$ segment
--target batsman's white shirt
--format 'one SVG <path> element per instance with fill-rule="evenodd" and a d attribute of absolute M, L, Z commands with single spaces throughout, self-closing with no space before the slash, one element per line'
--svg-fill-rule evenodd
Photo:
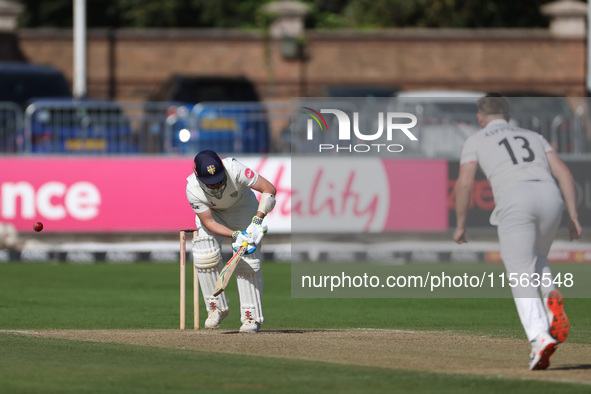
<path fill-rule="evenodd" d="M 234 158 L 222 159 L 227 178 L 226 188 L 219 199 L 214 197 L 206 192 L 197 179 L 194 173 L 187 177 L 186 196 L 196 214 L 210 210 L 216 222 L 220 223 L 233 230 L 246 230 L 258 208 L 258 201 L 252 189 L 258 179 L 258 174 Z M 248 319 L 253 319 L 260 323 L 264 322 L 261 300 L 263 289 L 262 266 L 262 256 L 261 249 L 257 247 L 254 253 L 242 257 L 235 269 L 235 275 L 240 300 L 241 322 L 243 323 Z M 216 297 L 212 296 L 218 275 L 210 270 L 197 269 L 204 298 L 208 312 L 216 305 L 227 310 L 228 303 L 225 293 Z M 196 224 L 202 236 L 202 231 L 206 234 L 213 236 L 221 246 L 224 240 L 222 236 L 210 234 L 208 229 L 203 227 L 196 215 Z M 218 272 L 224 264 L 220 257 L 218 267 Z"/>
<path fill-rule="evenodd" d="M 230 228 L 244 230 L 251 222 L 252 218 L 256 213 L 258 205 L 258 201 L 254 193 L 251 189 L 258 179 L 258 174 L 247 166 L 233 158 L 229 157 L 222 160 L 226 172 L 227 180 L 227 184 L 220 200 L 214 197 L 206 192 L 198 181 L 196 175 L 193 173 L 187 177 L 187 183 L 186 192 L 187 198 L 192 208 L 196 214 L 211 210 L 215 219 Z M 198 227 L 201 227 L 199 221 L 197 220 Z"/>
<path fill-rule="evenodd" d="M 460 165 L 472 162 L 478 163 L 489 181 L 492 188 L 496 207 L 491 216 L 490 222 L 494 225 L 498 225 L 498 207 L 502 205 L 506 192 L 516 184 L 523 181 L 551 182 L 558 191 L 546 157 L 547 153 L 553 152 L 553 149 L 544 137 L 535 132 L 510 125 L 507 121 L 500 119 L 492 121 L 483 129 L 469 137 L 464 143 L 461 154 Z"/>

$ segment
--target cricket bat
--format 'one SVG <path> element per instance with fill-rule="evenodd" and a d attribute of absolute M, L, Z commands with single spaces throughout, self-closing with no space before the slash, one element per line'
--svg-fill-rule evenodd
<path fill-rule="evenodd" d="M 223 292 L 227 286 L 232 275 L 238 263 L 247 250 L 248 245 L 245 241 L 240 248 L 234 254 L 226 264 L 220 273 L 216 285 L 216 287 L 213 293 L 213 296 L 217 296 Z"/>

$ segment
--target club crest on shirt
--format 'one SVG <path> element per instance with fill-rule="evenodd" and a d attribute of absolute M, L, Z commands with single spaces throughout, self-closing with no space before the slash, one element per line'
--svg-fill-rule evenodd
<path fill-rule="evenodd" d="M 233 198 L 236 198 L 238 195 L 238 191 L 234 191 L 234 192 L 229 195 Z"/>
<path fill-rule="evenodd" d="M 250 179 L 254 177 L 254 172 L 249 168 L 247 168 L 244 173 L 245 173 L 246 178 Z"/>

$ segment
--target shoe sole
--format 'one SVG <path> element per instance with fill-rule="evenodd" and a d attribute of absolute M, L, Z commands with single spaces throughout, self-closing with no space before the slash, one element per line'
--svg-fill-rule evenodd
<path fill-rule="evenodd" d="M 258 334 L 259 331 L 258 330 L 256 331 L 245 331 L 241 330 L 238 332 L 245 334 Z"/>
<path fill-rule="evenodd" d="M 252 334 L 256 334 L 259 332 L 260 328 L 260 324 L 252 324 L 250 325 L 244 326 L 244 325 L 240 327 L 239 332 L 241 333 Z"/>
<path fill-rule="evenodd" d="M 243 328 L 241 327 L 239 331 L 241 333 L 252 334 L 256 334 L 258 333 L 260 328 L 253 329 L 247 328 Z"/>
<path fill-rule="evenodd" d="M 547 305 L 553 316 L 550 323 L 549 333 L 559 344 L 566 340 L 569 333 L 569 321 L 564 311 L 563 300 L 561 293 L 555 289 L 548 294 Z"/>
<path fill-rule="evenodd" d="M 549 360 L 552 355 L 555 351 L 556 349 L 556 345 L 555 343 L 551 343 L 546 346 L 541 352 L 541 357 L 538 361 L 534 366 L 529 369 L 532 370 L 542 370 L 546 369 L 550 366 L 550 362 Z"/>

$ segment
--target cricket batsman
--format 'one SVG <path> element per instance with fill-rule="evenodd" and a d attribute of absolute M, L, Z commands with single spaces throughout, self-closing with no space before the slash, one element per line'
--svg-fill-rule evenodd
<path fill-rule="evenodd" d="M 193 240 L 193 257 L 208 315 L 204 325 L 209 329 L 218 328 L 222 320 L 228 316 L 228 301 L 224 292 L 214 298 L 213 294 L 220 271 L 224 265 L 221 254 L 221 245 L 224 239 L 231 240 L 233 249 L 237 250 L 245 241 L 248 245 L 247 251 L 237 266 L 235 272 L 240 302 L 241 324 L 240 333 L 257 333 L 264 320 L 261 301 L 263 290 L 261 240 L 267 231 L 267 226 L 263 224 L 264 217 L 274 209 L 276 189 L 269 181 L 232 157 L 221 159 L 213 150 L 203 150 L 195 156 L 193 164 L 193 173 L 187 177 L 186 196 L 196 216 L 196 224 L 200 235 Z M 259 202 L 253 190 L 262 193 Z"/>

